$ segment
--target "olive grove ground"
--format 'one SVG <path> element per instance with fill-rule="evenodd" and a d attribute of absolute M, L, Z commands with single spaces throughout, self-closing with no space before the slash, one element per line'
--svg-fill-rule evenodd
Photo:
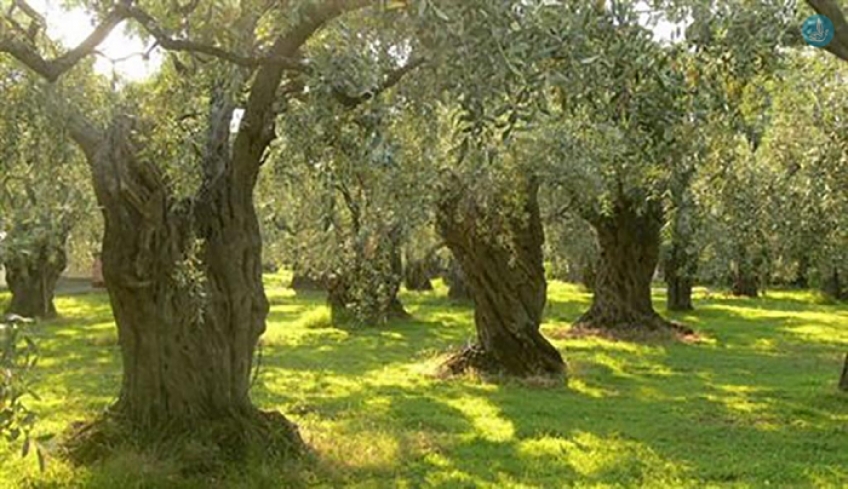
<path fill-rule="evenodd" d="M 571 285 L 552 282 L 542 331 L 567 358 L 570 374 L 568 385 L 505 382 L 488 384 L 470 376 L 446 381 L 428 375 L 441 354 L 474 338 L 471 307 L 448 302 L 442 285 L 432 292 L 402 295 L 414 319 L 393 322 L 384 327 L 349 331 L 332 328 L 322 294 L 297 295 L 282 286 L 288 277 L 266 276 L 271 311 L 261 350 L 262 366 L 251 394 L 261 408 L 282 410 L 296 422 L 317 456 L 296 466 L 278 466 L 261 456 L 211 477 L 178 471 L 190 454 L 161 454 L 157 458 L 123 447 L 103 464 L 77 469 L 53 458 L 42 475 L 33 458 L 21 459 L 16 448 L 0 444 L 0 487 L 298 487 L 527 487 L 602 486 L 691 487 L 837 486 L 848 480 L 848 402 L 835 385 L 848 339 L 848 308 L 821 304 L 806 292 L 770 292 L 764 299 L 736 299 L 697 288 L 695 313 L 670 315 L 700 331 L 700 343 L 628 343 L 566 336 L 571 323 L 589 306 L 590 296 Z M 36 325 L 32 332 L 41 348 L 37 387 L 42 400 L 31 403 L 40 416 L 36 434 L 59 433 L 74 421 L 91 418 L 111 403 L 120 386 L 120 356 L 106 294 L 61 295 L 56 304 L 63 318 Z M 654 303 L 661 310 L 664 297 L 655 290 Z M 0 304 L 9 298 L 0 292 Z"/>

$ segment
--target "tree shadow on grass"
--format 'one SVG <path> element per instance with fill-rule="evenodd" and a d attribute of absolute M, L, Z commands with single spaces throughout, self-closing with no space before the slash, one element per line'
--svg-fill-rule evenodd
<path fill-rule="evenodd" d="M 538 388 L 514 382 L 487 385 L 472 379 L 444 381 L 423 375 L 418 369 L 431 355 L 473 337 L 471 308 L 447 306 L 430 296 L 405 298 L 417 319 L 357 330 L 291 325 L 323 303 L 321 298 L 270 293 L 269 341 L 263 348 L 263 366 L 252 394 L 258 406 L 279 410 L 299 422 L 325 462 L 315 477 L 329 485 L 491 487 L 522 484 L 540 487 L 562 487 L 576 483 L 673 486 L 692 480 L 710 484 L 739 483 L 762 487 L 767 479 L 780 486 L 834 485 L 846 477 L 848 402 L 833 389 L 839 358 L 827 359 L 831 344 L 807 339 L 796 330 L 817 319 L 776 309 L 767 318 L 749 314 L 743 302 L 731 309 L 707 305 L 683 316 L 714 338 L 714 343 L 638 345 L 594 339 L 555 341 L 564 350 L 572 372 L 569 387 Z M 45 417 L 62 410 L 97 411 L 117 392 L 120 373 L 117 349 L 92 343 L 91 338 L 111 330 L 111 314 L 100 303 L 93 314 L 83 307 L 61 322 L 45 324 L 45 345 L 53 399 L 73 399 L 86 404 L 46 406 Z M 585 302 L 554 297 L 549 319 L 573 315 Z"/>

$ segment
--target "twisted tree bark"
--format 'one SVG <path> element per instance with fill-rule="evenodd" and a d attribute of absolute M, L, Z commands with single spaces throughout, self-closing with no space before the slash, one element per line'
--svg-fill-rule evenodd
<path fill-rule="evenodd" d="M 627 332 L 652 331 L 676 327 L 655 312 L 651 298 L 651 282 L 659 259 L 660 245 L 660 232 L 663 225 L 663 210 L 660 202 L 649 202 L 646 209 L 639 209 L 635 203 L 621 197 L 614 204 L 610 213 L 587 216 L 587 220 L 594 226 L 597 234 L 601 255 L 597 266 L 592 307 L 575 323 L 579 327 Z"/>
<path fill-rule="evenodd" d="M 507 216 L 487 214 L 470 200 L 459 180 L 452 180 L 438 205 L 437 220 L 440 233 L 461 267 L 469 285 L 474 302 L 477 343 L 449 359 L 444 366 L 447 371 L 456 374 L 468 369 L 473 369 L 490 373 L 503 373 L 521 377 L 559 375 L 565 372 L 565 363 L 557 349 L 542 336 L 539 329 L 546 300 L 546 283 L 543 264 L 543 247 L 544 237 L 538 202 L 538 184 L 532 177 L 526 184 L 521 213 L 513 211 Z M 507 236 L 512 246 L 505 246 L 499 237 Z"/>

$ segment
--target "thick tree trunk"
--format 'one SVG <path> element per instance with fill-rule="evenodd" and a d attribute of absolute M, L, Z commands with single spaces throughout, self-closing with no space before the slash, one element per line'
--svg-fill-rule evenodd
<path fill-rule="evenodd" d="M 155 164 L 138 160 L 136 146 L 129 141 L 133 123 L 119 118 L 113 127 L 108 144 L 102 145 L 96 155 L 92 155 L 95 189 L 106 221 L 102 249 L 103 273 L 115 318 L 123 364 L 123 375 L 119 397 L 109 414 L 138 434 L 168 433 L 172 441 L 181 432 L 212 436 L 221 449 L 242 453 L 247 442 L 282 443 L 288 449 L 298 450 L 302 443 L 295 427 L 279 414 L 261 413 L 251 402 L 249 394 L 258 339 L 264 331 L 269 306 L 262 284 L 261 239 L 259 225 L 253 204 L 251 176 L 237 174 L 238 161 L 226 168 L 214 179 L 207 182 L 194 198 L 178 202 L 170 196 L 164 175 Z"/>
<path fill-rule="evenodd" d="M 144 210 L 134 208 L 125 201 L 105 207 L 106 226 L 103 244 L 103 271 L 117 325 L 124 366 L 124 374 L 119 399 L 114 409 L 135 426 L 156 427 L 175 424 L 188 426 L 203 420 L 251 416 L 255 411 L 248 396 L 256 344 L 265 327 L 268 305 L 262 284 L 261 241 L 257 220 L 249 197 L 234 195 L 223 185 L 212 190 L 191 210 L 185 207 L 171 212 L 172 205 L 153 191 Z"/>
<path fill-rule="evenodd" d="M 616 202 L 610 215 L 595 215 L 588 219 L 596 230 L 600 252 L 600 257 L 597 265 L 593 301 L 589 310 L 576 322 L 577 326 L 590 329 L 610 330 L 630 333 L 644 331 L 654 331 L 673 326 L 654 311 L 651 299 L 651 283 L 659 259 L 660 243 L 660 231 L 663 224 L 663 213 L 661 203 L 649 202 L 645 210 L 637 211 L 637 204 L 622 199 Z"/>
<path fill-rule="evenodd" d="M 54 304 L 54 296 L 57 282 L 67 265 L 67 257 L 64 245 L 67 236 L 63 236 L 60 246 L 41 245 L 33 256 L 15 258 L 4 263 L 6 271 L 6 280 L 12 296 L 6 313 L 32 318 L 52 318 L 57 316 L 57 311 Z"/>
<path fill-rule="evenodd" d="M 455 374 L 470 368 L 491 373 L 504 373 L 520 377 L 558 375 L 565 372 L 565 364 L 559 352 L 541 334 L 539 329 L 546 300 L 546 283 L 543 262 L 543 248 L 544 237 L 538 205 L 538 184 L 534 181 L 528 182 L 522 212 L 509 208 L 511 216 L 485 215 L 481 209 L 466 201 L 469 197 L 459 182 L 455 180 L 440 202 L 437 218 L 440 233 L 460 265 L 469 285 L 475 306 L 475 323 L 478 343 L 453 357 L 444 365 L 448 371 Z M 498 238 L 505 236 L 510 238 L 513 246 L 508 248 Z"/>

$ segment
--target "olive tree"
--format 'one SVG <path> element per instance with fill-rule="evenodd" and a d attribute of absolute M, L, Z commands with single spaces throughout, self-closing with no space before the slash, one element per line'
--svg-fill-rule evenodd
<path fill-rule="evenodd" d="M 38 99 L 43 95 L 35 80 L 21 69 L 0 61 L 0 90 L 4 95 L 0 103 L 4 117 L 0 124 L 0 229 L 5 234 L 0 242 L 0 263 L 5 267 L 7 283 L 12 295 L 6 312 L 26 317 L 51 318 L 57 314 L 53 299 L 57 281 L 67 265 L 67 244 L 74 226 L 91 208 L 92 199 L 84 171 L 82 156 L 70 141 L 61 121 L 45 112 Z"/>
<path fill-rule="evenodd" d="M 269 308 L 262 282 L 262 240 L 252 193 L 269 146 L 278 137 L 277 118 L 299 91 L 288 82 L 313 69 L 309 59 L 312 47 L 330 41 L 321 34 L 349 16 L 392 15 L 399 21 L 419 11 L 400 4 L 366 0 L 191 2 L 186 6 L 150 0 L 78 1 L 97 16 L 97 25 L 79 46 L 56 52 L 45 39 L 40 19 L 18 8 L 3 12 L 0 50 L 50 83 L 60 79 L 91 55 L 114 29 L 126 21 L 144 38 L 152 40 L 167 53 L 169 64 L 152 83 L 133 88 L 106 120 L 62 100 L 53 101 L 59 116 L 67 119 L 68 131 L 86 158 L 106 226 L 102 247 L 103 272 L 117 326 L 123 366 L 120 396 L 108 414 L 120 424 L 148 433 L 166 429 L 170 436 L 207 425 L 217 425 L 233 451 L 255 435 L 281 434 L 286 445 L 300 445 L 296 430 L 282 415 L 262 413 L 252 404 L 249 394 L 255 351 Z M 237 129 L 230 128 L 236 108 L 244 112 Z M 152 106 L 157 96 L 168 97 L 172 104 Z M 191 178 L 181 182 L 173 168 L 184 170 Z M 187 105 L 194 109 L 188 114 L 174 113 Z M 176 138 L 181 130 L 191 133 L 191 138 Z"/>

